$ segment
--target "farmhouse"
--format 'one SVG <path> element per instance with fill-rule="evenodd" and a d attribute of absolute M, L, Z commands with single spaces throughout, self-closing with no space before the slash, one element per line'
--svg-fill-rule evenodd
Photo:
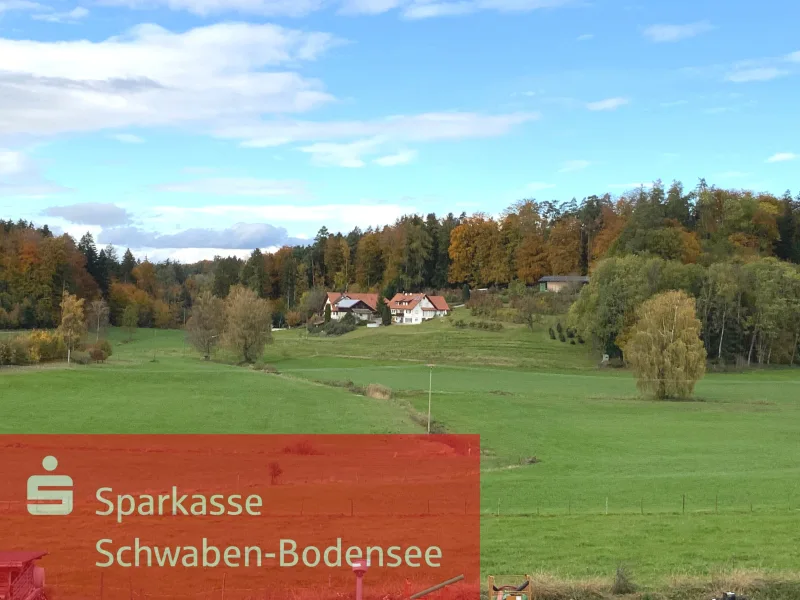
<path fill-rule="evenodd" d="M 347 293 L 328 292 L 325 306 L 322 308 L 325 312 L 330 305 L 332 320 L 338 320 L 342 318 L 347 314 L 352 314 L 357 320 L 368 321 L 373 320 L 378 318 L 378 294 Z"/>
<path fill-rule="evenodd" d="M 431 296 L 420 293 L 415 294 L 397 293 L 389 302 L 389 307 L 393 318 L 393 322 L 401 324 L 418 324 L 424 321 L 449 314 L 450 309 L 443 296 Z"/>
<path fill-rule="evenodd" d="M 538 281 L 541 291 L 559 292 L 566 287 L 572 285 L 586 285 L 589 281 L 589 277 L 585 276 L 578 276 L 572 275 L 562 276 L 547 276 L 543 277 Z"/>

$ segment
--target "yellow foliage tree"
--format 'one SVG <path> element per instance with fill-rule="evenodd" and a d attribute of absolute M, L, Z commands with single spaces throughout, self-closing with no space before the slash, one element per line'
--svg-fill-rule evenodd
<path fill-rule="evenodd" d="M 59 331 L 63 336 L 67 344 L 67 355 L 68 363 L 71 363 L 71 353 L 86 332 L 86 325 L 84 315 L 84 299 L 79 299 L 65 291 L 63 294 L 61 304 L 61 322 L 59 327 Z"/>
<path fill-rule="evenodd" d="M 672 398 L 687 398 L 692 395 L 696 382 L 703 377 L 705 370 L 706 351 L 700 338 L 701 324 L 695 313 L 695 300 L 682 291 L 668 291 L 650 298 L 639 307 L 637 321 L 625 337 L 624 347 L 625 357 L 637 376 L 637 385 L 642 392 L 651 394 L 659 399 Z"/>

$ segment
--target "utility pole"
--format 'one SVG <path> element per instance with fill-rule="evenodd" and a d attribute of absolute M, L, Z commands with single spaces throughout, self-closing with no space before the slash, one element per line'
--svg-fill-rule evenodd
<path fill-rule="evenodd" d="M 428 414 L 427 429 L 427 433 L 430 434 L 431 432 L 431 409 L 432 387 L 432 378 L 433 364 L 429 364 L 428 367 L 430 368 L 429 379 L 429 395 Z"/>

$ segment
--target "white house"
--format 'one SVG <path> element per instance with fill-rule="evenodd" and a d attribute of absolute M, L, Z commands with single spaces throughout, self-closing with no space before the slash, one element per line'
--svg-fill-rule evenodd
<path fill-rule="evenodd" d="M 424 321 L 439 317 L 448 315 L 450 309 L 443 296 L 430 296 L 420 293 L 416 294 L 398 293 L 389 302 L 389 306 L 394 322 L 400 324 L 418 324 Z"/>

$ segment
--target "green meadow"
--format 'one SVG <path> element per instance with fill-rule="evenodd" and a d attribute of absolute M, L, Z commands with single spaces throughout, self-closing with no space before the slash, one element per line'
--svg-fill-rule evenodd
<path fill-rule="evenodd" d="M 362 329 L 338 338 L 315 338 L 302 331 L 277 331 L 263 358 L 278 374 L 230 365 L 223 354 L 207 363 L 184 344 L 182 331 L 139 330 L 130 342 L 121 330 L 110 331 L 115 353 L 106 364 L 85 366 L 54 365 L 0 370 L 0 433 L 365 433 L 422 432 L 430 395 L 434 426 L 453 432 L 482 435 L 482 563 L 485 574 L 540 573 L 563 579 L 611 578 L 619 564 L 627 565 L 636 581 L 652 586 L 676 576 L 708 577 L 720 572 L 792 573 L 800 566 L 800 370 L 773 369 L 731 374 L 710 374 L 699 383 L 692 402 L 655 402 L 640 397 L 630 372 L 599 368 L 585 346 L 550 340 L 546 324 L 533 331 L 509 324 L 500 332 L 458 329 L 443 321 L 416 326 Z M 380 383 L 394 390 L 392 400 L 376 400 L 357 393 L 361 386 Z"/>

